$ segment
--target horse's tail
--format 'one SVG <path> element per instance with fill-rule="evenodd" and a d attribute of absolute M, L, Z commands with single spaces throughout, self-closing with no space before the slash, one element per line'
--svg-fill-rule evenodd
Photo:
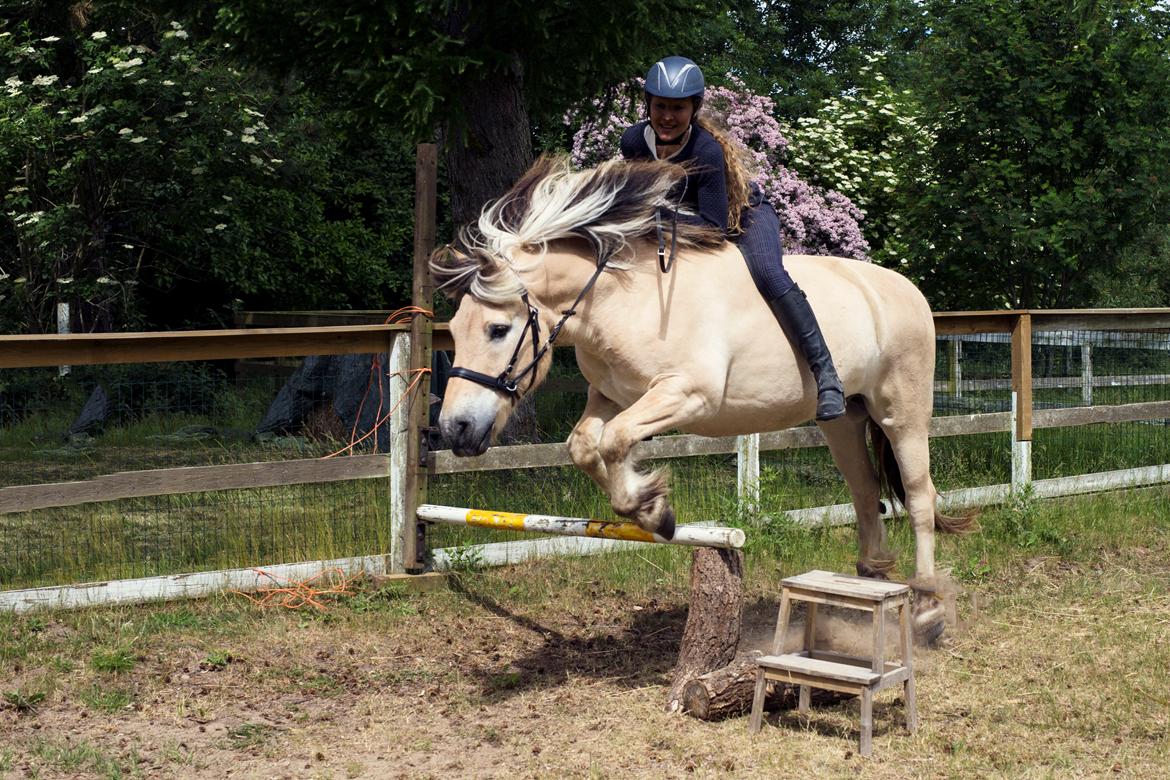
<path fill-rule="evenodd" d="M 893 452 L 892 445 L 880 426 L 871 418 L 868 422 L 871 445 L 876 463 L 879 486 L 886 497 L 891 500 L 895 497 L 904 507 L 906 497 L 899 466 Z M 979 530 L 977 518 L 978 512 L 974 511 L 958 516 L 952 516 L 941 513 L 936 506 L 934 510 L 934 520 L 936 529 L 942 533 L 967 534 Z"/>

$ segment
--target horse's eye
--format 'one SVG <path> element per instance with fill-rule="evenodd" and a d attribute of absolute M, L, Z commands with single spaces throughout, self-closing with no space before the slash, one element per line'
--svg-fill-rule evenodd
<path fill-rule="evenodd" d="M 511 329 L 511 325 L 507 324 L 494 324 L 489 326 L 488 332 L 490 340 L 499 340 L 504 338 L 508 334 Z"/>

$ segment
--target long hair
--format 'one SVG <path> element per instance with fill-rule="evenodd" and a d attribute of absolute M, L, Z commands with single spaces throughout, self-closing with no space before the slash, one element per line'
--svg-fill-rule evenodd
<path fill-rule="evenodd" d="M 719 114 L 709 110 L 700 116 L 697 107 L 694 123 L 707 132 L 719 143 L 723 151 L 725 167 L 725 182 L 728 198 L 728 233 L 733 236 L 742 232 L 742 214 L 748 206 L 751 192 L 751 174 L 747 152 L 742 146 L 730 137 Z"/>
<path fill-rule="evenodd" d="M 729 235 L 739 235 L 742 231 L 742 216 L 749 203 L 751 191 L 752 161 L 746 149 L 732 138 L 726 128 L 725 118 L 718 112 L 710 109 L 701 113 L 704 102 L 701 96 L 691 97 L 693 108 L 693 123 L 710 134 L 722 147 L 725 166 L 725 183 L 728 199 L 727 231 Z M 644 104 L 647 117 L 650 112 L 650 103 L 653 96 L 644 92 Z"/>

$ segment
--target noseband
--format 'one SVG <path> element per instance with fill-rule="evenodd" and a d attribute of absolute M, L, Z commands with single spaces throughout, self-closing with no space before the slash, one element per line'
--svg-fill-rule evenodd
<path fill-rule="evenodd" d="M 493 376 L 461 367 L 453 367 L 449 372 L 449 377 L 465 379 L 502 393 L 514 400 L 519 398 L 518 386 L 525 376 L 531 374 L 525 392 L 531 388 L 539 362 L 552 347 L 566 321 L 577 312 L 577 307 L 592 288 L 606 267 L 607 259 L 600 259 L 592 275 L 569 308 L 562 312 L 562 317 L 551 329 L 543 344 L 540 343 L 539 311 L 530 303 L 526 290 L 520 297 L 528 311 L 526 322 L 507 365 L 499 375 Z M 530 332 L 534 357 L 529 363 L 513 375 L 525 338 Z"/>

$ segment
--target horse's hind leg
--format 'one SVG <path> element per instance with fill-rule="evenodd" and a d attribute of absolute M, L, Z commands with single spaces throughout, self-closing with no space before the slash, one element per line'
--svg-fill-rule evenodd
<path fill-rule="evenodd" d="M 901 421 L 887 417 L 879 423 L 889 441 L 900 472 L 905 495 L 904 503 L 915 535 L 916 551 L 916 572 L 912 584 L 918 595 L 914 610 L 914 622 L 916 631 L 921 638 L 931 642 L 943 633 L 945 608 L 938 594 L 938 585 L 935 567 L 935 539 L 937 494 L 929 472 L 929 460 L 928 419 L 910 419 Z"/>
<path fill-rule="evenodd" d="M 858 524 L 859 558 L 857 568 L 859 575 L 885 579 L 896 560 L 886 547 L 886 527 L 880 515 L 880 486 L 866 446 L 866 428 L 869 416 L 862 402 L 855 400 L 849 403 L 846 416 L 820 425 L 835 463 L 845 479 L 851 493 Z"/>

